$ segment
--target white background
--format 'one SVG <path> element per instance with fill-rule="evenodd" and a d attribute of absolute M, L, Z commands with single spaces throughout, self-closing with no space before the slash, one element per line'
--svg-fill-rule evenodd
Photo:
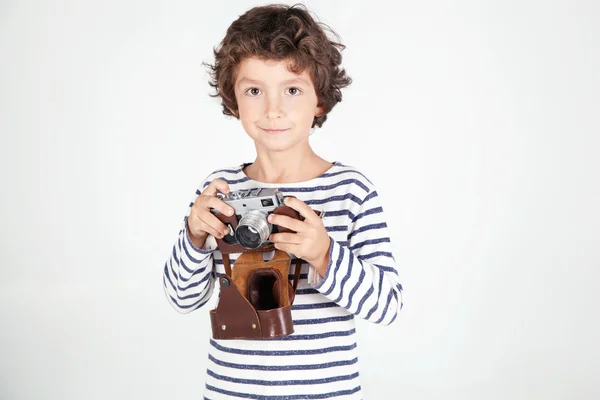
<path fill-rule="evenodd" d="M 359 321 L 361 369 L 365 399 L 597 399 L 600 395 L 600 329 L 598 321 L 600 249 L 600 138 L 600 4 L 595 1 L 471 1 L 446 2 L 308 1 L 311 10 L 338 33 L 346 46 L 343 65 L 354 80 L 324 126 L 312 135 L 313 148 L 325 158 L 356 166 L 374 181 L 383 200 L 404 287 L 405 309 L 391 327 Z M 0 399 L 201 399 L 209 334 L 208 307 L 183 316 L 170 307 L 162 290 L 162 271 L 197 185 L 213 169 L 254 160 L 254 148 L 238 120 L 222 115 L 219 100 L 211 98 L 203 61 L 212 62 L 212 52 L 233 20 L 260 1 L 26 1 L 0 1 L 0 166 L 1 181 L 0 234 Z"/>

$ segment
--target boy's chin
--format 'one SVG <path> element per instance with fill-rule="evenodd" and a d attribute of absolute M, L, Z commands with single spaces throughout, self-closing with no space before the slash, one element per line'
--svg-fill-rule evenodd
<path fill-rule="evenodd" d="M 259 148 L 266 151 L 277 152 L 281 152 L 291 150 L 297 147 L 300 143 L 298 140 L 294 141 L 287 139 L 289 140 L 261 140 Z"/>
<path fill-rule="evenodd" d="M 261 149 L 265 151 L 272 152 L 282 152 L 290 150 L 294 148 L 294 146 L 290 143 L 283 143 L 273 144 L 267 143 L 262 146 L 261 145 Z"/>

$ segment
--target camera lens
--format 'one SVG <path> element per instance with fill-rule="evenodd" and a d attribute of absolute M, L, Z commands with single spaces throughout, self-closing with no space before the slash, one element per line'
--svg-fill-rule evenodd
<path fill-rule="evenodd" d="M 239 244 L 246 248 L 252 248 L 252 249 L 260 247 L 268 238 L 271 231 L 271 224 L 266 220 L 267 214 L 257 210 L 254 210 L 244 214 L 240 220 L 235 233 L 235 236 Z"/>

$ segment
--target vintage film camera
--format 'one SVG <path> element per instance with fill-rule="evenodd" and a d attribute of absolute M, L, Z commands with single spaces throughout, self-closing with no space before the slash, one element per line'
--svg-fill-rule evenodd
<path fill-rule="evenodd" d="M 219 302 L 216 308 L 210 311 L 213 339 L 265 339 L 286 336 L 294 332 L 291 312 L 303 260 L 296 259 L 293 284 L 288 278 L 291 259 L 287 252 L 276 250 L 268 238 L 271 233 L 284 232 L 293 232 L 288 229 L 269 223 L 266 218 L 272 213 L 285 215 L 300 220 L 304 219 L 297 211 L 284 205 L 282 192 L 275 188 L 256 188 L 234 191 L 219 197 L 236 211 L 231 217 L 214 210 L 210 211 L 229 228 L 230 233 L 222 239 L 216 238 L 219 249 L 222 253 L 225 271 L 219 278 L 220 290 Z M 232 269 L 229 257 L 230 253 L 242 253 L 236 260 Z M 274 251 L 273 257 L 266 262 L 263 258 L 263 253 Z M 321 212 L 315 210 L 318 216 L 322 216 Z"/>
<path fill-rule="evenodd" d="M 276 233 L 280 230 L 267 221 L 267 217 L 279 207 L 284 206 L 283 195 L 278 189 L 272 188 L 257 188 L 234 191 L 225 195 L 220 195 L 219 198 L 234 209 L 234 215 L 230 218 L 226 218 L 216 210 L 211 210 L 229 229 L 231 232 L 222 239 L 229 244 L 238 244 L 247 249 L 256 249 L 265 244 L 269 244 L 268 238 L 271 233 Z"/>

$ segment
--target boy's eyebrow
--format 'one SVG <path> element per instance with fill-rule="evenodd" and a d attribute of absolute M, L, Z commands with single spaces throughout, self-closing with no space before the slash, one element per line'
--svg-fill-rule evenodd
<path fill-rule="evenodd" d="M 296 78 L 290 79 L 280 82 L 280 84 L 285 85 L 295 83 L 302 83 L 306 85 L 310 85 L 309 84 L 305 79 L 301 78 Z M 249 79 L 251 78 L 242 77 L 238 82 L 238 86 L 243 84 L 244 83 L 260 84 L 264 83 L 259 80 Z"/>

